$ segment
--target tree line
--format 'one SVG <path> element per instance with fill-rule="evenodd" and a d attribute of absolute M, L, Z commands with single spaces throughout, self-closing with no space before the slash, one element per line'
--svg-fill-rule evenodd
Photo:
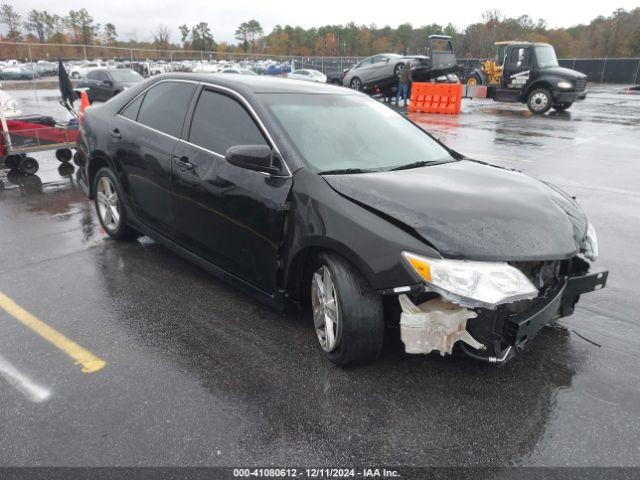
<path fill-rule="evenodd" d="M 190 26 L 185 24 L 177 27 L 179 43 L 175 43 L 171 26 L 160 24 L 152 31 L 152 37 L 144 41 L 120 39 L 114 23 L 98 24 L 86 9 L 72 10 L 63 16 L 36 9 L 22 13 L 10 4 L 0 4 L 0 23 L 5 24 L 5 33 L 2 39 L 14 42 L 46 43 L 106 46 L 168 50 L 186 50 L 302 56 L 365 56 L 382 52 L 413 54 L 425 53 L 427 36 L 434 34 L 451 35 L 457 57 L 481 58 L 491 55 L 493 43 L 500 40 L 517 40 L 547 42 L 554 45 L 559 57 L 569 58 L 602 57 L 640 57 L 640 7 L 631 10 L 617 9 L 609 17 L 599 16 L 588 23 L 565 28 L 549 28 L 544 19 L 535 20 L 527 15 L 514 18 L 504 16 L 497 10 L 485 11 L 480 21 L 460 30 L 453 25 L 428 24 L 417 27 L 407 22 L 394 28 L 389 26 L 361 25 L 351 22 L 345 25 L 328 25 L 306 29 L 298 26 L 276 25 L 267 35 L 257 20 L 253 19 L 240 24 L 235 33 L 237 43 L 217 42 L 207 21 Z"/>

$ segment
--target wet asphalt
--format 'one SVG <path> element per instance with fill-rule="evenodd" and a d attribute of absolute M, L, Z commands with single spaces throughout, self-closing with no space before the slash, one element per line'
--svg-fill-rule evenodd
<path fill-rule="evenodd" d="M 410 115 L 438 138 L 470 157 L 520 170 L 560 186 L 578 198 L 598 232 L 601 253 L 595 267 L 611 269 L 607 289 L 584 296 L 572 317 L 560 321 L 564 328 L 545 328 L 522 356 L 501 369 L 456 357 L 406 355 L 398 341 L 388 341 L 381 359 L 373 365 L 349 370 L 336 369 L 324 360 L 308 317 L 299 313 L 277 314 L 145 238 L 129 243 L 112 242 L 100 228 L 93 207 L 76 184 L 72 165 L 59 165 L 52 152 L 36 154 L 41 167 L 36 177 L 13 177 L 0 169 L 4 190 L 0 192 L 0 291 L 32 314 L 106 362 L 103 370 L 85 374 L 67 355 L 0 308 L 0 358 L 51 394 L 47 400 L 34 403 L 5 378 L 0 376 L 0 465 L 20 466 L 261 465 L 335 466 L 426 465 L 640 466 L 640 307 L 638 238 L 640 233 L 640 95 L 624 94 L 621 87 L 594 87 L 586 100 L 564 114 L 531 115 L 524 106 L 465 99 L 461 115 Z M 26 113 L 40 111 L 63 117 L 53 91 L 39 91 L 37 105 L 31 91 L 15 92 Z"/>

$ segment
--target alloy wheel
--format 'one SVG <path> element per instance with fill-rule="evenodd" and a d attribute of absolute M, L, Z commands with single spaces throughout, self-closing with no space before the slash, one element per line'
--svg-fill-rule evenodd
<path fill-rule="evenodd" d="M 360 80 L 356 78 L 357 79 L 353 79 L 351 83 L 351 88 L 355 90 L 360 91 L 361 89 L 361 84 Z"/>
<path fill-rule="evenodd" d="M 101 177 L 97 185 L 96 198 L 97 199 L 98 211 L 101 221 L 107 230 L 114 231 L 118 229 L 120 221 L 120 212 L 117 192 L 116 191 L 114 185 L 108 177 Z"/>
<path fill-rule="evenodd" d="M 321 346 L 324 351 L 329 352 L 333 351 L 339 343 L 341 331 L 341 318 L 339 308 L 339 303 L 337 294 L 330 271 L 324 264 L 313 275 L 311 289 L 313 317 L 317 336 Z"/>

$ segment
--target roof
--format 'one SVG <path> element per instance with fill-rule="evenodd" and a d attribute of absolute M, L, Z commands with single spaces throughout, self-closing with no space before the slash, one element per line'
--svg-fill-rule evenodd
<path fill-rule="evenodd" d="M 204 73 L 169 73 L 153 77 L 155 78 L 188 80 L 217 85 L 235 90 L 239 92 L 249 93 L 294 93 L 317 94 L 332 94 L 345 95 L 354 94 L 353 90 L 333 85 L 313 82 L 306 82 L 298 80 L 277 77 L 265 76 L 227 75 L 212 73 L 208 74 Z"/>
<path fill-rule="evenodd" d="M 494 42 L 494 45 L 523 45 L 532 46 L 530 45 L 537 46 L 551 46 L 550 44 L 543 42 L 537 42 L 521 41 L 515 40 L 517 41 L 500 41 Z"/>

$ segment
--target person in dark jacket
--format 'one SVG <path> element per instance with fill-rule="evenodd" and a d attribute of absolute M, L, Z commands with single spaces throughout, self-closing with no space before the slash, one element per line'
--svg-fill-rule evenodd
<path fill-rule="evenodd" d="M 404 66 L 404 67 L 399 73 L 399 82 L 398 89 L 396 97 L 396 105 L 399 106 L 399 101 L 401 95 L 404 101 L 404 106 L 406 106 L 409 95 L 409 91 L 410 83 L 412 80 L 411 62 L 407 61 Z"/>

